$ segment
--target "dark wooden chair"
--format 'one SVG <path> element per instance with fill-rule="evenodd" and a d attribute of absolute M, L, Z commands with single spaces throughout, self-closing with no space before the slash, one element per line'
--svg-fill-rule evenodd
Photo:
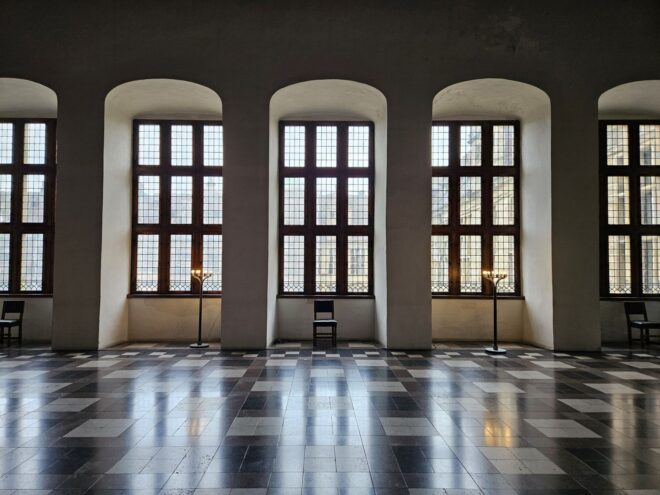
<path fill-rule="evenodd" d="M 19 346 L 22 342 L 22 326 L 25 301 L 4 301 L 2 308 L 2 317 L 0 320 L 0 340 L 4 341 L 5 333 L 7 337 L 7 344 L 10 345 L 12 340 L 18 340 Z M 13 327 L 18 327 L 18 337 L 12 337 L 11 333 Z M 8 319 L 8 315 L 17 315 L 19 318 Z"/>
<path fill-rule="evenodd" d="M 626 315 L 628 331 L 628 343 L 630 347 L 633 341 L 632 334 L 632 328 L 640 330 L 640 343 L 643 345 L 648 344 L 650 340 L 650 330 L 655 329 L 660 329 L 660 321 L 649 321 L 648 318 L 646 308 L 644 302 L 625 302 L 624 305 Z M 635 318 L 633 317 L 643 317 L 643 319 Z"/>
<path fill-rule="evenodd" d="M 316 346 L 318 339 L 331 339 L 333 347 L 336 347 L 337 323 L 334 313 L 334 300 L 314 300 L 314 307 L 313 334 L 313 345 Z M 327 315 L 329 314 L 331 318 L 321 318 L 320 315 Z M 325 330 L 329 328 L 329 331 Z"/>

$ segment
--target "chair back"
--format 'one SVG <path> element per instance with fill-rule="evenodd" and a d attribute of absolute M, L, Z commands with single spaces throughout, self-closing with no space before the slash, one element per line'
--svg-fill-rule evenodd
<path fill-rule="evenodd" d="M 15 314 L 19 315 L 18 321 L 22 321 L 24 310 L 25 301 L 4 301 L 2 309 L 2 319 L 6 319 L 6 315 L 11 314 Z"/>
<path fill-rule="evenodd" d="M 648 320 L 645 304 L 644 302 L 625 302 L 624 305 L 627 321 L 629 325 L 632 320 L 632 316 L 636 315 L 643 316 L 644 321 Z"/>
<path fill-rule="evenodd" d="M 318 314 L 321 313 L 321 314 L 330 313 L 333 320 L 334 318 L 334 300 L 314 300 L 314 318 L 318 320 Z"/>

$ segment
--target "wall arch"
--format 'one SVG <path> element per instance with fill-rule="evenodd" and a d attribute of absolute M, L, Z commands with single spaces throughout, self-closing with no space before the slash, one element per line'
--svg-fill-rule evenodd
<path fill-rule="evenodd" d="M 0 78 L 0 118 L 57 118 L 57 94 L 47 86 L 30 80 L 14 78 Z M 52 336 L 52 297 L 26 298 L 26 305 L 24 325 L 24 338 L 25 342 L 50 343 Z"/>
<path fill-rule="evenodd" d="M 433 97 L 432 114 L 434 120 L 506 119 L 519 120 L 521 124 L 521 257 L 523 300 L 502 301 L 500 325 L 503 339 L 528 342 L 550 348 L 554 346 L 552 298 L 551 227 L 551 159 L 550 148 L 551 118 L 550 98 L 543 90 L 526 83 L 507 79 L 485 78 L 456 83 L 441 90 Z M 433 304 L 433 339 L 463 340 L 467 339 L 484 340 L 491 338 L 492 319 L 489 300 L 434 299 Z"/>
<path fill-rule="evenodd" d="M 603 92 L 598 99 L 598 118 L 604 120 L 608 119 L 635 120 L 660 119 L 660 80 L 641 80 L 618 85 Z M 601 300 L 600 305 L 601 336 L 602 342 L 627 342 L 627 325 L 623 303 L 611 300 Z M 656 321 L 660 317 L 660 301 L 647 301 L 646 305 L 649 319 Z"/>
<path fill-rule="evenodd" d="M 119 342 L 132 341 L 171 341 L 194 338 L 193 334 L 196 327 L 197 308 L 195 299 L 149 298 L 127 298 L 130 288 L 132 178 L 132 121 L 137 118 L 180 119 L 222 119 L 222 100 L 216 92 L 205 86 L 187 81 L 168 79 L 144 79 L 124 83 L 112 89 L 105 98 L 104 135 L 103 233 L 101 271 L 101 298 L 99 336 L 99 347 L 103 348 Z M 207 299 L 205 303 L 204 339 L 220 340 L 220 299 Z"/>
<path fill-rule="evenodd" d="M 374 266 L 374 299 L 338 300 L 336 306 L 343 328 L 339 330 L 339 339 L 375 339 L 386 345 L 386 308 L 385 207 L 387 144 L 387 100 L 382 92 L 370 85 L 355 81 L 339 79 L 321 79 L 298 82 L 279 89 L 271 96 L 269 117 L 269 259 L 268 296 L 268 343 L 278 339 L 308 339 L 312 313 L 311 299 L 277 299 L 278 271 L 278 169 L 277 165 L 278 145 L 278 122 L 285 119 L 294 120 L 361 120 L 374 122 L 375 128 Z"/>

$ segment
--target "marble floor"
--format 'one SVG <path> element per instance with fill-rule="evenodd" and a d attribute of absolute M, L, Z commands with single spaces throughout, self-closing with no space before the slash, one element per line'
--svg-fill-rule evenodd
<path fill-rule="evenodd" d="M 368 343 L 343 344 L 338 348 L 313 350 L 308 344 L 284 343 L 262 352 L 229 352 L 214 347 L 197 351 L 175 346 L 125 346 L 101 352 L 58 354 L 42 349 L 0 349 L 0 494 L 139 494 L 322 495 L 475 494 L 660 494 L 660 349 L 610 350 L 598 354 L 560 353 L 513 345 L 506 356 L 489 357 L 477 346 L 439 344 L 430 352 L 389 352 Z"/>

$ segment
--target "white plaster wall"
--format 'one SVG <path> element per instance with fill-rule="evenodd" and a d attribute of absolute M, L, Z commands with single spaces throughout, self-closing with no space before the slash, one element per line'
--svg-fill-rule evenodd
<path fill-rule="evenodd" d="M 23 342 L 45 344 L 50 343 L 52 330 L 52 298 L 48 297 L 28 298 L 15 297 L 0 299 L 0 307 L 5 300 L 21 300 L 25 301 L 25 307 L 23 323 Z M 12 336 L 17 336 L 19 331 L 15 327 L 12 331 Z"/>
<path fill-rule="evenodd" d="M 335 299 L 335 317 L 338 321 L 337 336 L 338 340 L 372 340 L 374 335 L 374 299 Z M 287 340 L 310 340 L 312 336 L 313 304 L 315 298 L 279 298 L 277 302 L 278 328 L 278 339 Z"/>
<path fill-rule="evenodd" d="M 503 327 L 513 340 L 521 340 L 548 348 L 554 347 L 553 312 L 551 230 L 551 206 L 550 99 L 542 90 L 522 82 L 499 79 L 481 79 L 452 85 L 437 94 L 433 102 L 433 119 L 467 120 L 472 119 L 512 119 L 521 121 L 521 248 L 522 292 L 524 300 L 503 300 Z M 433 339 L 452 339 L 458 329 L 470 322 L 476 327 L 467 333 L 476 337 L 483 334 L 485 316 L 491 319 L 487 301 L 448 299 L 433 301 Z M 468 317 L 466 311 L 478 312 Z"/>
<path fill-rule="evenodd" d="M 57 118 L 57 97 L 54 91 L 38 83 L 29 80 L 10 78 L 0 78 L 0 117 L 7 118 Z M 34 298 L 23 298 L 19 297 L 0 299 L 0 304 L 5 300 L 24 300 L 26 303 L 24 316 L 23 335 L 24 342 L 33 343 L 47 343 L 51 342 L 52 326 L 52 297 Z M 13 329 L 13 335 L 17 335 L 17 330 Z"/>
<path fill-rule="evenodd" d="M 433 299 L 432 306 L 433 341 L 451 340 L 466 341 L 487 341 L 492 339 L 493 333 L 493 301 L 488 299 Z M 525 309 L 524 301 L 519 299 L 498 300 L 498 338 L 503 341 L 514 341 L 518 342 L 524 340 L 524 326 L 523 317 Z"/>
<path fill-rule="evenodd" d="M 191 82 L 165 79 L 149 79 L 129 82 L 116 87 L 107 95 L 105 103 L 103 209 L 100 313 L 99 326 L 99 347 L 103 348 L 129 340 L 175 340 L 181 331 L 190 325 L 193 312 L 196 327 L 196 308 L 191 299 L 184 298 L 175 302 L 173 298 L 127 299 L 130 288 L 132 182 L 132 123 L 135 118 L 192 119 L 222 119 L 222 104 L 218 95 L 208 88 Z"/>
<path fill-rule="evenodd" d="M 328 79 L 302 82 L 280 89 L 272 96 L 270 106 L 269 173 L 270 186 L 269 207 L 269 221 L 268 342 L 278 339 L 311 338 L 312 299 L 277 298 L 278 286 L 278 136 L 280 120 L 361 120 L 374 122 L 375 131 L 375 150 L 374 287 L 375 299 L 338 299 L 335 303 L 337 313 L 340 309 L 344 315 L 338 334 L 339 339 L 376 339 L 386 344 L 386 308 L 387 300 L 385 250 L 385 214 L 387 131 L 387 105 L 384 95 L 376 89 L 368 85 L 352 81 Z"/>
<path fill-rule="evenodd" d="M 195 298 L 129 298 L 127 301 L 128 325 L 127 340 L 131 342 L 192 342 L 197 341 L 199 300 Z M 216 342 L 220 340 L 221 316 L 221 298 L 206 298 L 203 303 L 202 336 L 205 341 Z"/>

